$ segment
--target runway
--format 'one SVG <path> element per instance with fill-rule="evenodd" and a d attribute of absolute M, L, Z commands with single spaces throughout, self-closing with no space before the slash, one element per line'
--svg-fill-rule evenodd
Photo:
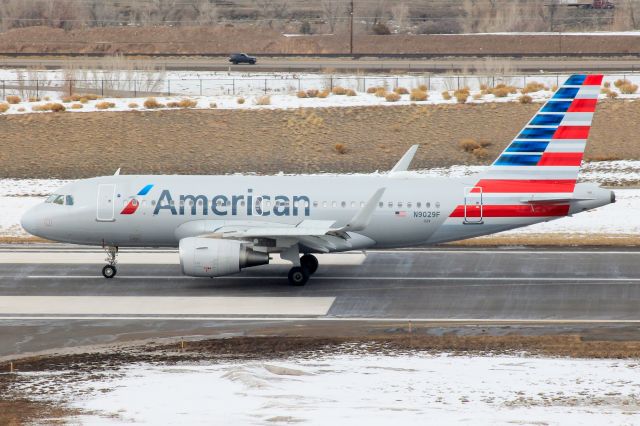
<path fill-rule="evenodd" d="M 145 338 L 202 334 L 239 333 L 280 324 L 337 323 L 414 322 L 473 324 L 526 324 L 539 326 L 551 324 L 640 324 L 640 251 L 599 249 L 423 249 L 378 251 L 320 256 L 320 268 L 305 287 L 290 287 L 285 276 L 289 267 L 284 263 L 248 269 L 237 275 L 212 279 L 181 276 L 177 253 L 169 250 L 123 250 L 116 279 L 106 280 L 100 274 L 104 254 L 94 249 L 56 246 L 0 246 L 0 356 L 63 347 Z M 154 262 L 155 256 L 165 263 Z"/>
<path fill-rule="evenodd" d="M 472 57 L 417 58 L 403 59 L 365 57 L 356 59 L 348 58 L 313 58 L 293 57 L 289 58 L 267 57 L 259 57 L 257 65 L 231 65 L 226 57 L 190 57 L 162 57 L 151 59 L 158 65 L 170 70 L 265 72 L 276 72 L 325 71 L 330 69 L 338 71 L 351 71 L 360 70 L 372 72 L 439 72 L 471 70 L 478 66 L 478 58 Z M 509 65 L 514 71 L 525 72 L 555 72 L 564 73 L 578 71 L 618 72 L 637 71 L 640 65 L 636 57 L 631 56 L 627 58 L 607 58 L 587 57 L 583 58 L 565 57 L 529 57 L 509 58 Z M 40 58 L 36 57 L 0 58 L 0 68 L 32 68 L 59 69 L 75 62 L 80 66 L 86 66 L 87 59 L 60 56 Z"/>

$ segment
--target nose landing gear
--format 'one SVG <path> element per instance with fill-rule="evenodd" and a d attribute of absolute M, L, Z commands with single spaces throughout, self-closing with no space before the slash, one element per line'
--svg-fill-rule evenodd
<path fill-rule="evenodd" d="M 117 271 L 116 266 L 117 260 L 118 246 L 103 246 L 103 248 L 107 254 L 107 258 L 105 259 L 107 263 L 102 269 L 102 273 L 105 278 L 110 279 L 116 275 Z"/>

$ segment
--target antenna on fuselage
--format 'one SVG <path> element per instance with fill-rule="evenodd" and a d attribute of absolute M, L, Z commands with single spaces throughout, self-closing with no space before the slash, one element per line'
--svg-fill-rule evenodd
<path fill-rule="evenodd" d="M 116 176 L 120 175 L 121 168 L 118 168 L 114 174 L 114 176 Z"/>

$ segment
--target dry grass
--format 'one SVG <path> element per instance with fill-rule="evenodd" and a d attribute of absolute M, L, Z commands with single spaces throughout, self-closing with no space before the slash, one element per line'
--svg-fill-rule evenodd
<path fill-rule="evenodd" d="M 153 109 L 162 108 L 165 106 L 164 105 L 158 102 L 156 98 L 150 97 L 145 100 L 143 106 L 148 109 Z"/>
<path fill-rule="evenodd" d="M 5 103 L 0 103 L 0 113 L 4 113 L 9 110 L 10 106 L 9 104 Z"/>
<path fill-rule="evenodd" d="M 413 89 L 410 94 L 410 100 L 413 101 L 418 102 L 425 101 L 428 99 L 428 95 L 426 91 L 423 91 L 419 89 Z"/>
<path fill-rule="evenodd" d="M 306 92 L 306 97 L 313 98 L 318 97 L 319 93 L 319 90 L 315 89 L 308 89 Z"/>
<path fill-rule="evenodd" d="M 527 95 L 523 95 L 518 98 L 519 102 L 523 104 L 529 104 L 533 102 L 533 100 L 531 96 Z"/>
<path fill-rule="evenodd" d="M 619 87 L 620 92 L 623 94 L 632 94 L 636 93 L 638 89 L 638 85 L 634 84 L 630 82 L 627 82 Z"/>
<path fill-rule="evenodd" d="M 40 98 L 36 97 L 29 97 L 28 100 L 28 102 L 40 102 L 41 100 Z"/>
<path fill-rule="evenodd" d="M 513 94 L 517 93 L 517 88 L 513 86 L 509 86 L 504 84 L 497 84 L 492 90 L 491 88 L 489 92 L 494 95 L 494 96 L 499 98 L 508 96 L 509 94 Z"/>
<path fill-rule="evenodd" d="M 541 83 L 533 81 L 528 83 L 527 84 L 521 91 L 522 94 L 525 94 L 532 93 L 544 90 L 548 90 L 548 86 L 547 88 L 543 83 Z"/>
<path fill-rule="evenodd" d="M 347 91 L 348 90 L 343 87 L 339 86 L 337 86 L 332 89 L 332 93 L 335 95 L 346 95 Z"/>
<path fill-rule="evenodd" d="M 607 97 L 610 99 L 615 99 L 619 96 L 617 92 L 611 90 L 607 92 Z"/>
<path fill-rule="evenodd" d="M 481 146 L 475 139 L 469 138 L 464 138 L 459 141 L 459 145 L 465 152 L 469 152 L 470 153 L 479 148 L 481 148 Z"/>
<path fill-rule="evenodd" d="M 385 99 L 388 102 L 396 102 L 400 100 L 401 100 L 401 95 L 398 94 L 394 92 L 391 92 L 386 94 Z"/>
<path fill-rule="evenodd" d="M 68 103 L 72 102 L 72 100 L 71 96 L 65 96 L 61 98 L 61 102 L 64 103 Z"/>
<path fill-rule="evenodd" d="M 245 98 L 243 97 L 238 97 L 236 101 L 238 102 L 236 103 L 241 105 L 245 103 Z"/>
<path fill-rule="evenodd" d="M 344 144 L 340 143 L 336 143 L 334 146 L 334 150 L 338 153 L 341 154 L 345 154 L 347 151 L 346 147 Z"/>
<path fill-rule="evenodd" d="M 317 93 L 317 97 L 323 99 L 328 97 L 330 93 L 331 92 L 327 89 L 326 89 Z"/>
<path fill-rule="evenodd" d="M 357 92 L 356 91 L 352 89 L 348 89 L 346 95 L 347 96 L 357 96 Z"/>
<path fill-rule="evenodd" d="M 265 95 L 256 99 L 256 100 L 255 104 L 264 106 L 272 104 L 271 103 L 271 99 L 269 95 Z"/>
<path fill-rule="evenodd" d="M 468 98 L 469 98 L 470 93 L 470 89 L 467 87 L 459 89 L 458 89 L 454 91 L 454 98 L 455 96 L 457 102 L 460 103 L 466 103 Z"/>
<path fill-rule="evenodd" d="M 480 147 L 473 150 L 472 153 L 475 157 L 481 160 L 483 160 L 489 157 L 489 151 L 486 149 L 482 147 Z"/>
<path fill-rule="evenodd" d="M 443 99 L 449 101 L 452 97 L 449 91 L 443 91 L 442 94 Z"/>
<path fill-rule="evenodd" d="M 57 103 L 47 103 L 45 104 L 39 105 L 35 105 L 32 107 L 32 111 L 39 112 L 51 111 L 52 112 L 62 112 L 66 111 L 66 109 L 63 104 Z"/>
<path fill-rule="evenodd" d="M 71 105 L 71 109 L 77 110 L 79 109 L 83 109 L 84 105 L 79 103 L 75 103 Z"/>
<path fill-rule="evenodd" d="M 418 87 L 419 90 L 424 92 L 428 92 L 428 86 L 425 84 L 420 84 Z"/>
<path fill-rule="evenodd" d="M 166 107 L 169 108 L 179 108 L 180 106 L 178 101 L 170 101 L 166 103 Z"/>
<path fill-rule="evenodd" d="M 25 112 L 26 110 L 26 108 L 24 107 L 20 107 L 16 110 L 19 112 Z"/>
<path fill-rule="evenodd" d="M 401 95 L 406 95 L 410 93 L 408 89 L 404 87 L 395 87 L 393 91 L 398 94 Z"/>
<path fill-rule="evenodd" d="M 139 105 L 137 103 L 133 102 L 132 102 L 128 104 L 128 108 L 134 109 L 139 108 Z"/>
<path fill-rule="evenodd" d="M 115 103 L 106 101 L 103 101 L 96 103 L 95 107 L 100 110 L 104 110 L 108 109 L 113 108 L 116 106 Z"/>
<path fill-rule="evenodd" d="M 371 87 L 367 88 L 366 93 L 371 94 L 375 94 L 379 88 L 376 86 Z"/>
<path fill-rule="evenodd" d="M 481 93 L 477 93 L 472 96 L 472 98 L 475 100 L 481 100 L 483 96 L 483 94 Z"/>
<path fill-rule="evenodd" d="M 217 108 L 217 104 L 215 102 L 211 102 L 209 105 L 209 107 L 213 109 Z"/>
<path fill-rule="evenodd" d="M 299 98 L 307 98 L 308 96 L 306 92 L 302 90 L 301 90 L 297 92 L 296 95 Z"/>
<path fill-rule="evenodd" d="M 18 104 L 21 102 L 21 98 L 19 96 L 13 95 L 8 95 L 10 96 L 6 96 L 6 102 L 8 102 L 10 104 Z"/>

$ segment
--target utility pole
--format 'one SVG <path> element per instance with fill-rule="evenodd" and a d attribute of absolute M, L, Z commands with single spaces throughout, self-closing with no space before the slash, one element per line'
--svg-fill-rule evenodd
<path fill-rule="evenodd" d="M 349 43 L 350 51 L 350 55 L 353 55 L 353 29 L 354 9 L 354 1 L 352 0 L 350 2 L 350 7 L 349 11 L 350 15 L 350 45 Z"/>

